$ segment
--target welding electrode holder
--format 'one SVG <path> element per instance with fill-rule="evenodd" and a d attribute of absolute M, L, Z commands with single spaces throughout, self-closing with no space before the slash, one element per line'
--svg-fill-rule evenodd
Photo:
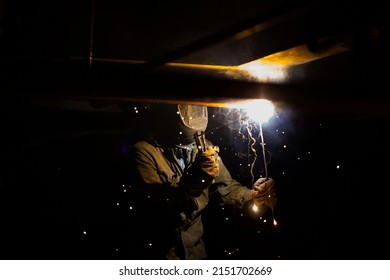
<path fill-rule="evenodd" d="M 194 139 L 198 149 L 198 153 L 200 154 L 206 151 L 207 150 L 207 146 L 205 138 L 205 135 L 204 131 L 199 132 L 201 133 L 196 132 L 194 135 Z"/>
<path fill-rule="evenodd" d="M 196 132 L 194 135 L 194 139 L 198 149 L 198 155 L 200 155 L 203 153 L 208 151 L 209 155 L 214 154 L 214 155 L 217 159 L 219 151 L 219 147 L 217 146 L 208 146 L 206 142 L 205 136 L 205 132 L 203 131 L 199 132 L 201 133 Z M 212 149 L 212 153 L 211 151 Z"/>

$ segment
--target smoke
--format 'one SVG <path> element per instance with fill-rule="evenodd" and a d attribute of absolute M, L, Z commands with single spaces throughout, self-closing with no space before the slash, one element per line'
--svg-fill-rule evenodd
<path fill-rule="evenodd" d="M 247 118 L 240 109 L 229 108 L 213 107 L 209 107 L 209 121 L 211 125 L 211 129 L 212 129 L 216 127 L 225 127 L 231 131 L 239 131 L 241 128 L 242 124 Z"/>

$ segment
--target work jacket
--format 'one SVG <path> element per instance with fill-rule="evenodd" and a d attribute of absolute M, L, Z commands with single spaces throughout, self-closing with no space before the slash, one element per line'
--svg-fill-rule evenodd
<path fill-rule="evenodd" d="M 210 186 L 204 190 L 199 197 L 191 197 L 180 188 L 180 180 L 184 171 L 175 155 L 175 149 L 159 145 L 155 142 L 139 141 L 134 146 L 134 157 L 137 176 L 136 184 L 142 196 L 144 212 L 149 214 L 144 223 L 150 221 L 147 235 L 154 231 L 154 240 L 150 244 L 161 252 L 151 258 L 180 259 L 205 259 L 207 256 L 202 238 L 203 234 L 203 226 L 201 218 L 201 212 L 207 205 L 210 198 L 217 199 L 220 205 L 232 205 L 243 208 L 244 198 L 249 194 L 250 189 L 242 185 L 237 181 L 233 179 L 220 158 L 219 174 Z M 195 145 L 191 155 L 192 162 L 198 151 Z M 212 145 L 211 141 L 207 141 L 208 145 Z"/>

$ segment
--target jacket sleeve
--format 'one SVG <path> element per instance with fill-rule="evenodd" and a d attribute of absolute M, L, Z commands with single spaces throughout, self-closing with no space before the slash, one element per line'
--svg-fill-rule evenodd
<path fill-rule="evenodd" d="M 248 187 L 244 186 L 239 182 L 233 178 L 221 159 L 220 160 L 220 168 L 219 175 L 216 177 L 215 181 L 210 189 L 210 196 L 217 199 L 221 205 L 230 205 L 237 206 L 241 209 L 243 207 L 245 202 L 250 194 L 251 190 Z"/>
<path fill-rule="evenodd" d="M 219 175 L 210 189 L 210 197 L 215 200 L 221 205 L 231 205 L 240 210 L 240 212 L 246 216 L 253 218 L 258 218 L 264 215 L 269 211 L 269 207 L 263 206 L 257 207 L 256 212 L 252 209 L 254 202 L 252 198 L 252 190 L 245 186 L 244 186 L 239 182 L 232 178 L 230 173 L 220 158 L 220 173 Z"/>

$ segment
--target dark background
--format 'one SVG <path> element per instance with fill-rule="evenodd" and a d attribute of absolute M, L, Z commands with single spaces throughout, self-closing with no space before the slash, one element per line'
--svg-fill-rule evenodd
<path fill-rule="evenodd" d="M 272 215 L 253 221 L 239 217 L 232 209 L 209 205 L 204 214 L 208 254 L 211 259 L 388 259 L 389 173 L 389 48 L 389 10 L 383 1 L 358 2 L 350 1 L 198 1 L 194 3 L 135 1 L 71 0 L 0 0 L 0 259 L 134 259 L 151 258 L 154 244 L 139 228 L 146 222 L 138 210 L 139 203 L 132 188 L 132 175 L 130 171 L 131 147 L 138 137 L 138 130 L 147 124 L 148 104 L 181 102 L 209 105 L 210 118 L 207 137 L 220 147 L 220 153 L 231 174 L 244 185 L 250 186 L 252 179 L 248 165 L 253 159 L 253 154 L 248 153 L 248 136 L 223 105 L 235 100 L 267 98 L 274 102 L 278 112 L 263 128 L 266 145 L 269 175 L 276 181 L 278 203 L 274 211 L 278 226 L 272 226 Z M 287 62 L 283 81 L 258 80 L 235 69 L 241 64 L 272 56 Z M 254 170 L 256 176 L 265 175 L 260 146 L 256 145 L 258 156 Z"/>

